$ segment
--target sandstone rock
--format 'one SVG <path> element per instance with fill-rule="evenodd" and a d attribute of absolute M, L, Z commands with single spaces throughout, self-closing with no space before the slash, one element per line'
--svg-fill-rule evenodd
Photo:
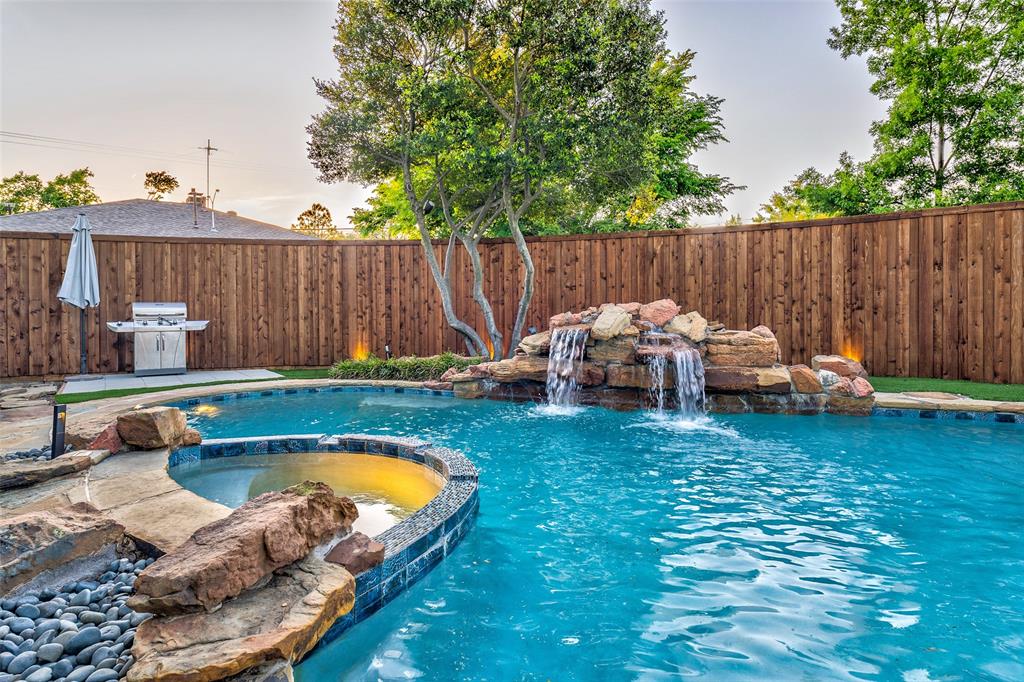
<path fill-rule="evenodd" d="M 705 385 L 707 390 L 717 392 L 740 393 L 752 392 L 758 388 L 758 374 L 756 369 L 748 367 L 728 366 L 710 366 L 705 368 Z"/>
<path fill-rule="evenodd" d="M 524 337 L 516 349 L 516 354 L 520 354 L 530 356 L 540 356 L 545 355 L 549 352 L 551 341 L 551 333 L 549 329 L 542 332 Z"/>
<path fill-rule="evenodd" d="M 606 367 L 606 382 L 609 387 L 618 388 L 641 388 L 648 389 L 653 387 L 653 376 L 648 366 L 644 365 L 631 365 L 611 364 Z"/>
<path fill-rule="evenodd" d="M 640 336 L 640 330 L 636 325 L 630 324 L 621 332 L 621 336 L 638 337 Z"/>
<path fill-rule="evenodd" d="M 456 397 L 467 399 L 474 399 L 482 397 L 485 393 L 483 381 L 477 378 L 471 377 L 467 380 L 453 381 L 453 389 Z"/>
<path fill-rule="evenodd" d="M 307 482 L 283 490 L 265 493 L 245 503 L 227 517 L 202 527 L 177 549 L 159 559 L 142 572 L 135 583 L 136 593 L 130 600 L 131 607 L 138 611 L 168 615 L 205 609 L 210 610 L 257 584 L 273 571 L 304 557 L 314 548 L 350 526 L 359 514 L 351 499 L 336 496 L 327 484 Z"/>
<path fill-rule="evenodd" d="M 115 454 L 121 450 L 124 445 L 118 433 L 116 422 L 110 424 L 88 445 L 88 449 L 96 450 L 100 450 L 104 449 L 109 450 L 111 454 Z"/>
<path fill-rule="evenodd" d="M 657 327 L 662 327 L 679 314 L 680 308 L 672 299 L 661 299 L 641 306 L 639 313 L 641 320 L 649 322 Z"/>
<path fill-rule="evenodd" d="M 772 339 L 776 339 L 775 334 L 767 326 L 763 325 L 759 325 L 751 329 L 751 332 L 760 336 L 764 338 Z"/>
<path fill-rule="evenodd" d="M 642 306 L 639 302 L 629 302 L 627 303 L 621 303 L 616 305 L 620 308 L 631 315 L 635 315 L 639 314 Z"/>
<path fill-rule="evenodd" d="M 592 362 L 584 361 L 577 366 L 576 373 L 576 380 L 579 385 L 584 386 L 597 386 L 605 383 L 606 375 L 604 368 Z"/>
<path fill-rule="evenodd" d="M 790 366 L 790 373 L 793 384 L 797 392 L 804 394 L 815 394 L 823 392 L 824 388 L 817 374 L 807 366 L 802 364 Z"/>
<path fill-rule="evenodd" d="M 565 312 L 552 316 L 549 320 L 549 328 L 554 328 L 573 325 L 580 324 L 582 320 L 582 316 L 580 314 L 576 314 L 569 312 Z"/>
<path fill-rule="evenodd" d="M 726 414 L 740 414 L 751 411 L 743 396 L 738 395 L 720 394 L 707 395 L 706 404 L 707 408 L 710 412 Z"/>
<path fill-rule="evenodd" d="M 454 384 L 449 381 L 424 381 L 422 385 L 425 388 L 431 390 L 453 390 Z"/>
<path fill-rule="evenodd" d="M 477 365 L 481 370 L 485 370 L 488 377 L 503 383 L 509 383 L 527 380 L 542 382 L 546 381 L 548 358 L 528 356 L 515 356 L 505 360 Z"/>
<path fill-rule="evenodd" d="M 874 391 L 873 386 L 865 379 L 859 376 L 853 378 L 851 382 L 854 397 L 863 398 L 873 395 Z"/>
<path fill-rule="evenodd" d="M 598 340 L 587 351 L 587 358 L 594 362 L 601 363 L 614 362 L 628 364 L 634 362 L 637 348 L 636 337 L 621 335 L 608 340 Z"/>
<path fill-rule="evenodd" d="M 827 389 L 839 381 L 841 377 L 833 371 L 821 369 L 823 370 L 817 370 L 816 373 L 823 387 Z"/>
<path fill-rule="evenodd" d="M 664 328 L 666 332 L 678 334 L 695 343 L 700 343 L 706 340 L 708 332 L 708 327 L 707 320 L 696 311 L 692 311 L 683 315 L 678 315 L 671 320 Z"/>
<path fill-rule="evenodd" d="M 769 338 L 749 331 L 722 331 L 709 334 L 707 338 L 707 360 L 711 365 L 735 367 L 771 367 L 776 363 L 780 352 L 779 345 L 775 337 Z"/>
<path fill-rule="evenodd" d="M 131 411 L 118 417 L 117 422 L 117 430 L 124 443 L 146 449 L 152 449 L 177 445 L 181 442 L 187 427 L 184 414 L 178 408 L 159 406 Z"/>
<path fill-rule="evenodd" d="M 441 376 L 439 379 L 442 382 L 447 382 L 452 381 L 453 377 L 460 374 L 460 370 L 455 367 L 449 367 Z"/>
<path fill-rule="evenodd" d="M 343 566 L 350 573 L 355 576 L 381 563 L 384 558 L 385 546 L 360 532 L 353 532 L 335 545 L 325 557 L 326 561 Z"/>
<path fill-rule="evenodd" d="M 759 368 L 755 370 L 757 377 L 757 386 L 756 391 L 760 393 L 772 393 L 787 394 L 792 392 L 792 388 L 789 370 L 783 366 L 777 366 L 768 368 Z"/>
<path fill-rule="evenodd" d="M 855 395 L 853 384 L 851 380 L 847 377 L 839 377 L 838 381 L 831 384 L 827 387 L 827 390 L 830 395 L 845 396 L 854 397 Z"/>
<path fill-rule="evenodd" d="M 856 397 L 833 393 L 828 395 L 827 404 L 826 408 L 829 413 L 834 414 L 852 416 L 870 416 L 874 406 L 874 397 Z"/>
<path fill-rule="evenodd" d="M 124 527 L 101 515 L 95 507 L 85 503 L 80 503 L 45 511 L 31 512 L 15 515 L 0 515 L 0 538 L 5 546 L 19 548 L 19 551 L 4 550 L 0 555 L 0 596 L 42 572 L 65 565 L 73 560 L 94 554 L 123 538 Z"/>
<path fill-rule="evenodd" d="M 181 440 L 181 444 L 187 446 L 200 444 L 202 440 L 201 434 L 197 430 L 190 428 L 186 428 Z"/>
<path fill-rule="evenodd" d="M 619 335 L 630 325 L 631 319 L 629 314 L 621 308 L 614 306 L 609 306 L 603 310 L 595 321 L 591 330 L 590 334 L 594 339 L 601 340 L 607 340 Z"/>
<path fill-rule="evenodd" d="M 126 677 L 133 682 L 148 680 L 160 682 L 208 681 L 219 680 L 257 666 L 278 661 L 297 662 L 311 649 L 337 619 L 350 611 L 354 602 L 354 578 L 344 568 L 313 557 L 308 557 L 300 562 L 278 569 L 266 586 L 226 602 L 215 613 L 198 613 L 152 618 L 138 626 L 131 651 L 136 660 Z"/>
<path fill-rule="evenodd" d="M 77 451 L 58 456 L 50 460 L 38 461 L 31 459 L 18 459 L 6 462 L 0 467 L 0 490 L 4 490 L 29 486 L 58 477 L 85 470 L 101 459 L 98 454 L 110 454 L 105 450 L 101 451 Z"/>
<path fill-rule="evenodd" d="M 858 362 L 840 355 L 817 355 L 812 358 L 812 368 L 816 370 L 828 370 L 834 372 L 842 377 L 859 377 L 867 379 L 868 375 L 861 364 Z"/>

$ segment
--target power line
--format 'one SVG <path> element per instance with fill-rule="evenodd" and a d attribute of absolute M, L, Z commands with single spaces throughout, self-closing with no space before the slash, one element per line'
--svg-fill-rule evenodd
<path fill-rule="evenodd" d="M 197 164 L 204 164 L 205 160 L 197 158 L 193 155 L 116 145 L 10 131 L 0 130 L 0 143 L 45 148 L 67 151 L 76 151 L 157 161 Z M 259 172 L 278 173 L 282 172 L 297 173 L 308 173 L 310 169 L 291 166 L 274 166 L 242 161 L 210 161 L 213 167 Z"/>

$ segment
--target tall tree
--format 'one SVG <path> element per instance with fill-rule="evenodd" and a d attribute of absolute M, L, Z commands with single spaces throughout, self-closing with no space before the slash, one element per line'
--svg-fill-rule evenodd
<path fill-rule="evenodd" d="M 658 115 L 652 74 L 657 60 L 665 57 L 662 20 L 643 0 L 494 0 L 352 0 L 340 6 L 335 51 L 340 73 L 336 81 L 316 83 L 329 106 L 311 123 L 309 155 L 324 181 L 352 180 L 371 185 L 399 177 L 449 325 L 462 335 L 473 353 L 489 354 L 487 336 L 496 357 L 518 344 L 533 293 L 535 272 L 524 235 L 532 208 L 543 205 L 549 192 L 568 188 L 578 196 L 593 197 L 606 193 L 626 194 L 652 181 L 655 152 L 652 142 Z M 497 225 L 503 225 L 515 242 L 524 273 L 516 317 L 507 346 L 484 291 L 478 241 Z M 483 334 L 456 315 L 451 294 L 453 253 L 460 244 L 468 254 L 473 278 L 472 295 L 485 321 Z M 439 215 L 448 243 L 440 259 L 431 246 L 433 215 Z"/>
<path fill-rule="evenodd" d="M 828 44 L 845 57 L 866 55 L 868 69 L 875 78 L 871 91 L 890 104 L 887 118 L 872 125 L 876 151 L 869 170 L 884 181 L 900 206 L 913 206 L 980 202 L 1024 198 L 1024 3 L 1020 0 L 836 0 L 843 19 L 841 25 L 832 29 Z"/>
<path fill-rule="evenodd" d="M 62 174 L 58 175 L 48 183 L 43 190 L 41 196 L 43 204 L 48 208 L 54 208 L 69 207 L 97 203 L 101 201 L 88 180 L 95 175 L 86 167 L 70 171 L 67 175 Z"/>
<path fill-rule="evenodd" d="M 342 239 L 343 235 L 334 224 L 329 209 L 319 203 L 313 203 L 310 208 L 303 211 L 297 218 L 296 223 L 292 224 L 291 229 L 304 234 L 322 239 Z"/>
<path fill-rule="evenodd" d="M 166 195 L 176 190 L 179 186 L 179 182 L 176 178 L 165 171 L 152 171 L 145 174 L 144 186 L 147 191 L 147 198 L 159 201 Z"/>
<path fill-rule="evenodd" d="M 43 196 L 44 185 L 38 174 L 28 174 L 21 171 L 0 181 L 0 213 L 20 213 L 38 211 L 44 209 Z"/>

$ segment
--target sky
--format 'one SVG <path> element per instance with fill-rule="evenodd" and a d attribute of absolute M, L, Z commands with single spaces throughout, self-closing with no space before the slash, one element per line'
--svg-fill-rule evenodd
<path fill-rule="evenodd" d="M 314 91 L 313 78 L 331 78 L 334 70 L 331 48 L 336 3 L 328 1 L 208 2 L 0 0 L 0 174 L 7 176 L 23 169 L 44 179 L 86 165 L 94 172 L 93 184 L 103 201 L 145 197 L 143 182 L 146 171 L 165 170 L 178 178 L 182 186 L 170 199 L 181 200 L 191 187 L 206 191 L 206 140 L 212 140 L 210 188 L 219 189 L 215 208 L 286 226 L 315 201 L 326 205 L 343 228 L 353 207 L 362 205 L 370 190 L 355 184 L 321 184 L 306 158 L 306 124 L 323 106 Z M 703 170 L 723 174 L 747 188 L 726 200 L 727 212 L 749 220 L 769 195 L 809 165 L 830 171 L 843 149 L 862 159 L 872 151 L 868 128 L 886 107 L 869 93 L 870 80 L 862 59 L 844 60 L 825 45 L 829 27 L 838 23 L 838 10 L 828 1 L 655 1 L 654 5 L 665 13 L 669 48 L 695 50 L 695 90 L 725 98 L 722 112 L 729 141 L 699 154 L 695 160 Z M 720 224 L 728 215 L 696 217 L 700 225 Z"/>

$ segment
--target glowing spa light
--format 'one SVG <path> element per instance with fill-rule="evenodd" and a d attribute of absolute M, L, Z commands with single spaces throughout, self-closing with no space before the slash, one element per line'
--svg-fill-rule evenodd
<path fill-rule="evenodd" d="M 206 417 L 214 417 L 220 412 L 220 408 L 212 404 L 205 403 L 199 405 L 194 408 L 194 414 Z"/>

